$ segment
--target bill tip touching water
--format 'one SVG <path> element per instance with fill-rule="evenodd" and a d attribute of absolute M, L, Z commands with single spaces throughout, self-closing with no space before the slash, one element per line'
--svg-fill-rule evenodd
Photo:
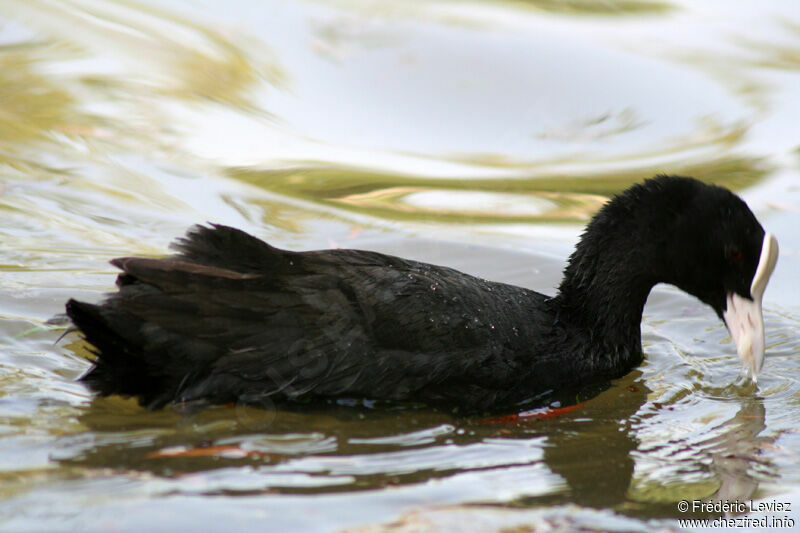
<path fill-rule="evenodd" d="M 277 402 L 364 398 L 392 401 L 415 401 L 468 411 L 519 407 L 549 391 L 569 391 L 624 375 L 642 361 L 640 322 L 647 296 L 656 283 L 670 283 L 710 305 L 728 327 L 745 371 L 755 380 L 763 364 L 765 345 L 762 298 L 778 257 L 777 239 L 764 231 L 747 205 L 731 191 L 690 178 L 662 175 L 633 186 L 613 198 L 592 218 L 569 260 L 556 295 L 550 297 L 528 289 L 481 279 L 452 269 L 367 251 L 338 249 L 303 252 L 282 251 L 239 230 L 223 226 L 196 226 L 172 246 L 177 254 L 162 259 L 120 258 L 112 263 L 123 271 L 117 279 L 118 290 L 98 305 L 69 300 L 66 311 L 98 357 L 82 379 L 98 393 L 136 396 L 149 409 L 179 402 L 270 404 Z"/>
<path fill-rule="evenodd" d="M 726 308 L 723 314 L 724 320 L 737 347 L 737 354 L 742 362 L 745 371 L 755 382 L 763 364 L 765 353 L 765 332 L 762 307 L 763 294 L 777 262 L 779 250 L 777 240 L 771 233 L 766 233 L 764 237 L 758 264 L 750 288 L 750 299 L 735 292 L 730 292 L 726 299 Z"/>

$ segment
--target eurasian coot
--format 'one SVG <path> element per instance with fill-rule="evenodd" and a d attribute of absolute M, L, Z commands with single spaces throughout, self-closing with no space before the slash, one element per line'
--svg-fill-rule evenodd
<path fill-rule="evenodd" d="M 728 326 L 746 370 L 754 379 L 762 365 L 765 344 L 761 298 L 777 259 L 777 241 L 765 232 L 745 203 L 730 191 L 691 178 L 660 176 L 633 186 L 607 203 L 593 218 L 571 256 L 557 294 L 551 297 L 523 288 L 477 278 L 452 269 L 367 251 L 340 249 L 304 252 L 281 251 L 237 229 L 218 225 L 194 227 L 173 245 L 178 254 L 162 259 L 123 257 L 111 262 L 123 271 L 116 280 L 119 290 L 98 305 L 69 300 L 67 314 L 94 349 L 98 359 L 82 380 L 101 394 L 135 395 L 149 409 L 176 402 L 249 403 L 354 398 L 420 402 L 469 410 L 516 406 L 536 396 L 620 377 L 642 361 L 640 326 L 643 308 L 651 288 L 660 282 L 673 284 L 711 306 Z"/>

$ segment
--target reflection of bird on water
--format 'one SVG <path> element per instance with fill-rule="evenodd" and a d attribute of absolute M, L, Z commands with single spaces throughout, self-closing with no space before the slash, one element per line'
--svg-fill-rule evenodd
<path fill-rule="evenodd" d="M 711 469 L 716 475 L 720 483 L 719 489 L 710 499 L 714 501 L 745 501 L 752 497 L 758 487 L 759 479 L 758 471 L 763 469 L 765 461 L 761 456 L 764 444 L 772 443 L 773 438 L 758 435 L 766 428 L 763 399 L 755 397 L 743 399 L 741 407 L 734 417 L 712 430 L 719 435 L 706 442 L 703 447 L 708 447 L 707 453 L 711 456 Z"/>
<path fill-rule="evenodd" d="M 569 419 L 557 419 L 545 430 L 547 441 L 544 450 L 544 460 L 551 471 L 560 475 L 566 483 L 567 492 L 563 501 L 594 508 L 608 508 L 626 502 L 634 471 L 634 458 L 632 454 L 640 444 L 633 426 L 634 415 L 646 401 L 650 390 L 646 387 L 639 371 L 633 371 L 587 403 L 576 416 Z"/>

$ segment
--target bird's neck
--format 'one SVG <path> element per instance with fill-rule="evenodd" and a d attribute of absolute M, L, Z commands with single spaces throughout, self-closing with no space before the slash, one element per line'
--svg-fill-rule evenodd
<path fill-rule="evenodd" d="M 616 346 L 638 346 L 640 342 L 640 325 L 644 308 L 649 292 L 654 284 L 645 279 L 636 280 L 629 279 L 600 282 L 590 282 L 586 284 L 579 282 L 562 284 L 558 295 L 555 299 L 558 311 L 563 319 L 575 325 L 586 329 L 597 343 L 610 348 Z"/>
<path fill-rule="evenodd" d="M 596 362 L 610 368 L 623 368 L 639 362 L 641 355 L 641 322 L 643 310 L 652 287 L 660 280 L 653 267 L 649 265 L 649 251 L 647 245 L 634 249 L 624 248 L 607 239 L 582 240 L 571 257 L 557 296 L 553 300 L 555 309 L 565 326 L 576 328 L 584 333 L 592 357 L 605 360 Z"/>

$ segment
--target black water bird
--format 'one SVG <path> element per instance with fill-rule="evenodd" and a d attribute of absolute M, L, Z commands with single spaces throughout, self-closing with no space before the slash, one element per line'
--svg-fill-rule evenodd
<path fill-rule="evenodd" d="M 647 296 L 655 283 L 670 283 L 710 305 L 728 326 L 746 371 L 755 379 L 765 355 L 761 298 L 777 259 L 777 241 L 763 229 L 743 200 L 727 190 L 689 178 L 660 176 L 633 186 L 608 202 L 589 223 L 566 268 L 557 295 L 550 297 L 524 288 L 477 278 L 452 269 L 367 251 L 342 249 L 302 252 L 280 250 L 235 228 L 195 226 L 172 246 L 178 254 L 161 259 L 126 257 L 111 261 L 119 269 L 118 290 L 98 305 L 69 300 L 66 313 L 92 346 L 97 360 L 82 380 L 101 395 L 118 394 L 134 396 L 149 409 L 182 402 L 257 404 L 354 398 L 420 402 L 466 410 L 487 410 L 516 406 L 548 392 L 576 388 L 622 376 L 642 362 L 640 323 Z"/>

